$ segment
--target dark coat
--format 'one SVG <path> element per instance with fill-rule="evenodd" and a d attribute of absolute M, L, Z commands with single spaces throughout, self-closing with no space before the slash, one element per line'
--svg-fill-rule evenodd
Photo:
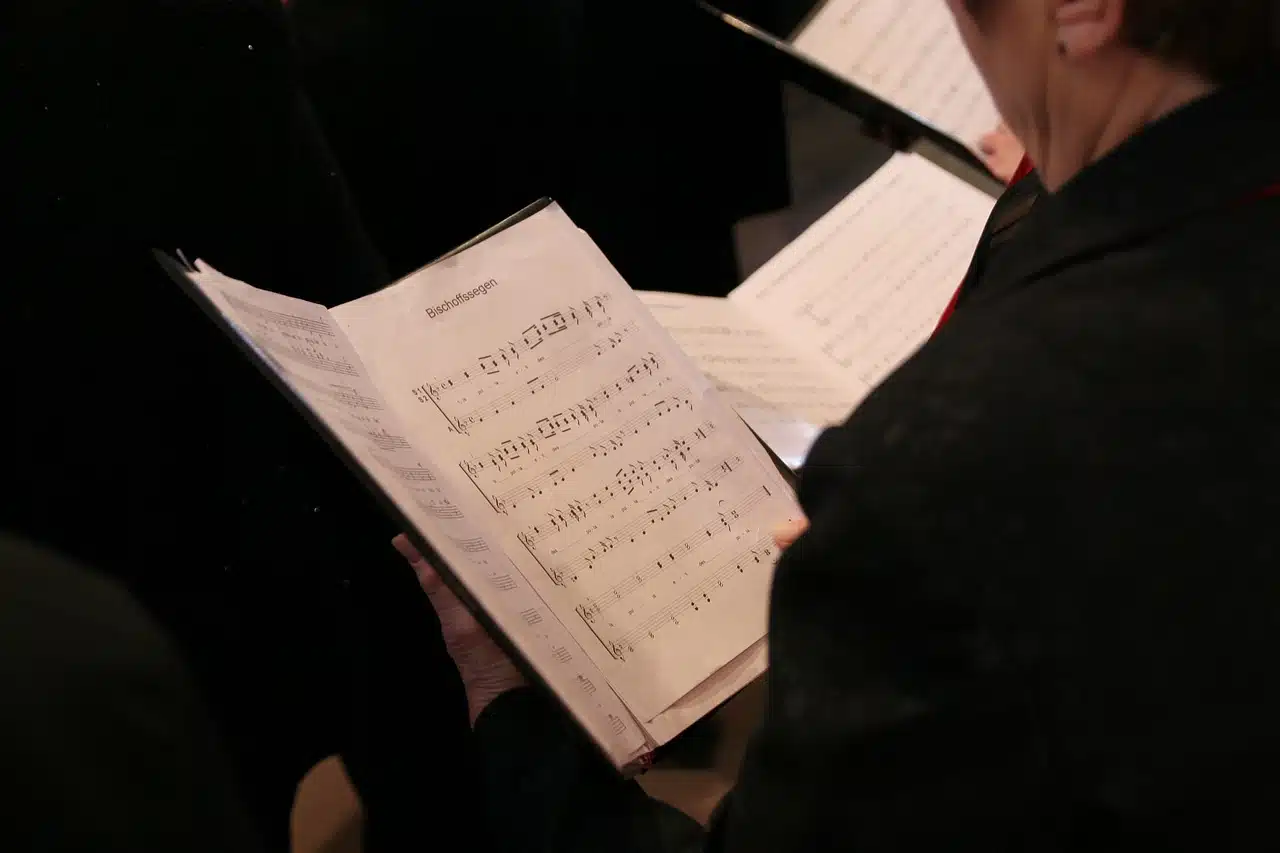
<path fill-rule="evenodd" d="M 511 850 L 694 851 L 1252 851 L 1280 844 L 1274 820 L 1280 797 L 1272 769 L 1280 755 L 1280 683 L 1274 660 L 1280 641 L 1280 497 L 1280 191 L 1280 160 L 1275 155 L 1280 93 L 1273 81 L 1229 88 L 1150 126 L 1050 196 L 1031 178 L 1011 190 L 994 213 L 955 315 L 937 336 L 862 404 L 846 425 L 825 432 L 803 471 L 800 498 L 813 526 L 781 559 L 772 595 L 769 709 L 737 783 L 708 836 L 609 775 L 537 695 L 519 691 L 496 702 L 477 724 L 489 771 L 490 804 L 505 816 Z"/>
<path fill-rule="evenodd" d="M 157 266 L 148 251 L 180 248 L 254 284 L 327 304 L 358 297 L 388 281 L 299 88 L 281 9 L 271 0 L 30 0 L 0 8 L 0 111 L 6 118 L 0 146 L 6 173 L 0 204 L 5 240 L 0 318 L 5 390 L 2 525 L 123 579 L 183 646 L 234 752 L 237 770 L 273 844 L 283 844 L 296 783 L 313 762 L 340 750 L 370 807 L 371 825 L 402 818 L 401 840 L 417 829 L 435 761 L 447 767 L 464 737 L 437 739 L 431 729 L 466 731 L 465 706 L 424 596 L 387 541 L 394 531 L 325 446 Z"/>

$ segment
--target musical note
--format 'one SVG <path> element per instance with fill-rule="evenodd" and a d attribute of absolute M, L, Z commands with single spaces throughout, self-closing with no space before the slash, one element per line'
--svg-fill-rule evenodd
<path fill-rule="evenodd" d="M 713 542 L 718 535 L 729 530 L 729 526 L 720 519 L 701 528 L 681 541 L 670 546 L 658 557 L 636 570 L 630 572 L 624 579 L 608 588 L 607 592 L 583 604 L 581 614 L 592 619 L 662 574 L 680 559 Z M 766 488 L 762 487 L 734 507 L 734 512 L 744 514 L 760 504 L 770 496 Z M 584 554 L 582 560 L 564 569 L 568 577 L 575 580 L 580 570 L 590 567 L 596 558 L 592 555 Z"/>
<path fill-rule="evenodd" d="M 832 0 L 822 6 L 793 41 L 794 47 L 808 58 L 865 89 L 881 99 L 947 133 L 976 152 L 980 138 L 997 127 L 1001 117 L 978 70 L 969 55 L 953 19 L 944 5 L 928 0 Z"/>
<path fill-rule="evenodd" d="M 411 446 L 407 438 L 403 435 L 395 433 L 377 425 L 376 418 L 372 424 L 365 423 L 360 419 L 353 416 L 340 419 L 343 426 L 350 434 L 357 435 L 366 440 L 377 450 L 388 452 L 410 450 Z"/>
<path fill-rule="evenodd" d="M 669 452 L 665 450 L 648 461 L 631 464 L 618 470 L 613 483 L 607 484 L 584 500 L 575 500 L 566 506 L 548 511 L 546 521 L 529 526 L 522 534 L 524 543 L 531 549 L 544 539 L 566 531 L 573 525 L 586 519 L 590 510 L 601 507 L 618 498 L 630 496 L 637 487 L 654 483 L 654 476 L 661 470 Z M 742 456 L 735 455 L 705 467 L 695 474 L 694 480 L 663 501 L 662 510 L 651 509 L 648 513 L 650 521 L 664 520 L 679 506 L 698 494 L 709 492 L 717 488 L 724 477 L 732 472 L 743 463 Z M 694 431 L 693 440 L 706 436 L 706 431 Z"/>
<path fill-rule="evenodd" d="M 489 551 L 489 547 L 487 541 L 481 537 L 459 538 L 450 536 L 450 541 L 463 552 L 469 554 L 477 554 Z"/>
<path fill-rule="evenodd" d="M 288 384 L 292 391 L 343 444 L 355 464 L 372 474 L 388 499 L 396 503 L 415 532 L 446 557 L 451 575 L 470 590 L 504 633 L 514 635 L 520 651 L 532 660 L 552 691 L 572 703 L 575 718 L 587 721 L 592 733 L 605 733 L 600 743 L 621 762 L 645 744 L 643 735 L 629 728 L 618 735 L 618 721 L 631 719 L 600 668 L 564 623 L 565 611 L 550 611 L 522 566 L 513 564 L 503 532 L 491 526 L 475 526 L 462 515 L 463 498 L 451 490 L 465 487 L 452 477 L 438 483 L 432 475 L 435 464 L 454 465 L 459 457 L 431 444 L 433 435 L 409 417 L 401 425 L 403 394 L 393 407 L 361 365 L 378 363 L 375 351 L 358 352 L 331 312 L 324 307 L 261 291 L 211 272 L 193 274 L 192 281 L 249 345 L 250 355 Z M 274 357 L 266 350 L 272 336 L 293 347 L 297 358 Z M 552 317 L 545 330 L 556 342 L 569 336 Z M 391 380 L 386 387 L 406 388 L 409 383 Z M 589 317 L 601 307 L 588 304 L 583 310 Z M 429 359 L 405 359 L 415 364 L 432 363 Z M 431 454 L 421 453 L 414 446 L 431 448 Z M 232 296 L 240 309 L 227 305 Z"/>
<path fill-rule="evenodd" d="M 459 508 L 447 499 L 434 500 L 415 493 L 413 499 L 416 505 L 427 514 L 437 519 L 444 520 L 460 519 L 464 516 Z"/>
<path fill-rule="evenodd" d="M 617 649 L 618 659 L 625 659 L 626 654 L 634 652 L 637 644 L 645 640 L 652 640 L 665 627 L 680 624 L 680 617 L 691 610 L 697 612 L 710 605 L 718 592 L 732 578 L 750 571 L 772 569 L 776 547 L 772 544 L 772 536 L 765 536 L 746 549 L 723 561 L 706 577 L 669 604 L 663 607 L 619 639 L 612 641 L 612 646 Z"/>
<path fill-rule="evenodd" d="M 963 277 L 994 203 L 989 196 L 918 157 L 899 154 L 826 214 L 804 237 L 780 253 L 734 293 L 732 303 L 756 323 L 766 324 L 782 343 L 841 380 L 844 391 L 832 398 L 846 416 L 873 388 L 926 341 L 955 291 L 952 282 Z M 831 422 L 831 414 L 815 410 L 814 423 Z"/>
<path fill-rule="evenodd" d="M 393 474 L 402 481 L 416 483 L 433 482 L 436 478 L 433 472 L 419 463 L 409 466 L 396 464 L 378 454 L 375 458 L 379 466 Z"/>
<path fill-rule="evenodd" d="M 612 298 L 610 294 L 598 294 L 577 304 L 544 316 L 519 332 L 518 339 L 508 341 L 496 349 L 477 358 L 474 366 L 461 369 L 412 389 L 413 393 L 420 403 L 440 399 L 445 393 L 455 390 L 482 376 L 492 376 L 514 368 L 521 363 L 523 356 L 533 351 L 549 338 L 584 324 L 607 324 L 609 304 Z"/>
<path fill-rule="evenodd" d="M 521 386 L 493 400 L 488 401 L 453 418 L 452 425 L 461 433 L 466 433 L 470 427 L 483 423 L 487 419 L 513 409 L 525 400 L 542 392 L 581 370 L 596 359 L 619 347 L 628 337 L 638 331 L 635 323 L 629 323 L 615 333 L 576 352 L 545 372 L 525 381 Z"/>
<path fill-rule="evenodd" d="M 603 438 L 574 453 L 550 470 L 493 496 L 493 502 L 498 511 L 507 512 L 526 501 L 540 498 L 594 460 L 603 460 L 625 447 L 628 439 L 650 427 L 666 414 L 692 408 L 688 398 L 669 398 L 661 401 Z M 679 458 L 681 449 L 706 439 L 716 431 L 715 424 L 709 421 L 701 424 L 689 434 L 673 440 L 672 446 L 660 452 L 651 464 L 668 464 Z"/>
<path fill-rule="evenodd" d="M 651 353 L 626 370 L 624 374 L 600 387 L 591 395 L 569 407 L 537 421 L 535 430 L 504 441 L 497 447 L 480 456 L 464 461 L 463 468 L 473 478 L 485 472 L 507 470 L 511 463 L 540 453 L 540 442 L 578 429 L 590 429 L 602 419 L 601 405 L 627 391 L 630 387 L 654 375 L 661 367 L 661 361 Z"/>
<path fill-rule="evenodd" d="M 359 409 L 369 411 L 383 411 L 384 406 L 381 400 L 350 385 L 344 384 L 320 383 L 298 373 L 290 372 L 290 378 L 294 384 L 315 394 L 342 408 L 349 409 Z"/>
<path fill-rule="evenodd" d="M 636 719 L 653 720 L 764 635 L 768 573 L 757 572 L 734 583 L 737 612 L 722 612 L 699 598 L 701 633 L 671 631 L 679 640 L 652 645 L 652 655 L 612 647 L 658 612 L 676 602 L 718 567 L 720 561 L 797 511 L 781 479 L 742 422 L 722 403 L 579 231 L 553 208 L 535 215 L 527 243 L 523 224 L 505 230 L 500 241 L 478 246 L 338 316 L 385 388 L 395 389 L 394 409 L 439 464 L 459 466 L 433 488 L 465 487 L 486 500 L 477 522 L 494 551 L 468 580 L 480 603 L 523 648 L 560 625 L 578 645 L 556 641 L 575 658 L 572 667 L 561 665 L 549 651 L 531 661 L 547 679 L 594 664 L 603 674 L 589 675 L 598 695 L 622 695 Z M 404 322 L 459 291 L 462 282 L 502 281 L 477 310 L 450 312 L 429 325 Z M 594 293 L 609 293 L 608 315 L 573 324 L 563 307 Z M 534 606 L 496 591 L 503 572 L 540 599 L 541 622 L 532 627 L 519 615 Z M 697 644 L 698 655 L 681 655 L 680 642 Z M 441 365 L 425 377 L 422 365 Z M 424 491 L 435 503 L 446 495 Z M 458 496 L 457 506 L 476 512 Z"/>
<path fill-rule="evenodd" d="M 490 580 L 494 587 L 502 592 L 510 592 L 518 588 L 518 584 L 515 580 L 508 572 L 504 574 L 491 576 Z"/>

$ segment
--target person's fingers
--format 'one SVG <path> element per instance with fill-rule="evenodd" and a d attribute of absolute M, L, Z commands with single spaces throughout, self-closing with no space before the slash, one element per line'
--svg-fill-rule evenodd
<path fill-rule="evenodd" d="M 392 539 L 393 546 L 410 564 L 449 636 L 456 638 L 464 638 L 479 632 L 483 633 L 483 628 L 471 612 L 448 586 L 435 569 L 421 554 L 403 533 Z"/>
<path fill-rule="evenodd" d="M 807 529 L 809 525 L 808 520 L 802 518 L 797 520 L 791 520 L 775 529 L 773 533 L 774 541 L 778 548 L 785 549 L 791 546 Z"/>
<path fill-rule="evenodd" d="M 435 595 L 442 589 L 447 590 L 441 578 L 435 570 L 412 543 L 405 534 L 400 534 L 392 539 L 393 546 L 407 561 L 414 570 L 424 591 L 435 601 Z"/>
<path fill-rule="evenodd" d="M 410 541 L 406 535 L 402 533 L 394 537 L 392 541 L 393 547 L 412 565 L 422 561 L 422 556 Z"/>

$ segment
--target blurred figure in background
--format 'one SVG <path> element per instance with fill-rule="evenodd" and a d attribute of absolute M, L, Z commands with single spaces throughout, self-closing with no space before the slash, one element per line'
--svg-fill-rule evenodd
<path fill-rule="evenodd" d="M 258 853 L 263 849 L 201 698 L 174 649 L 144 610 L 116 585 L 62 557 L 0 533 L 0 683 L 5 684 L 5 699 L 0 704 L 0 761 L 9 783 L 0 799 L 0 834 L 6 850 L 46 853 L 98 853 L 105 850 L 139 853 Z"/>

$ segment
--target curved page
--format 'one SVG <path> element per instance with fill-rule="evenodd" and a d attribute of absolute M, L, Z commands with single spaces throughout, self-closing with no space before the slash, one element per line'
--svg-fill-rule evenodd
<path fill-rule="evenodd" d="M 305 402 L 447 563 L 449 569 L 562 700 L 581 725 L 620 767 L 647 750 L 644 734 L 608 686 L 606 678 L 505 555 L 486 526 L 486 508 L 456 471 L 434 467 L 367 373 L 361 359 L 328 310 L 321 306 L 257 289 L 221 275 L 204 265 L 192 280 L 265 363 Z"/>
<path fill-rule="evenodd" d="M 464 476 L 502 547 L 641 722 L 653 720 L 763 638 L 775 552 L 771 529 L 800 510 L 762 447 L 660 327 L 589 239 L 553 205 L 488 240 L 376 294 L 334 310 L 402 420 L 431 446 L 432 455 Z"/>

